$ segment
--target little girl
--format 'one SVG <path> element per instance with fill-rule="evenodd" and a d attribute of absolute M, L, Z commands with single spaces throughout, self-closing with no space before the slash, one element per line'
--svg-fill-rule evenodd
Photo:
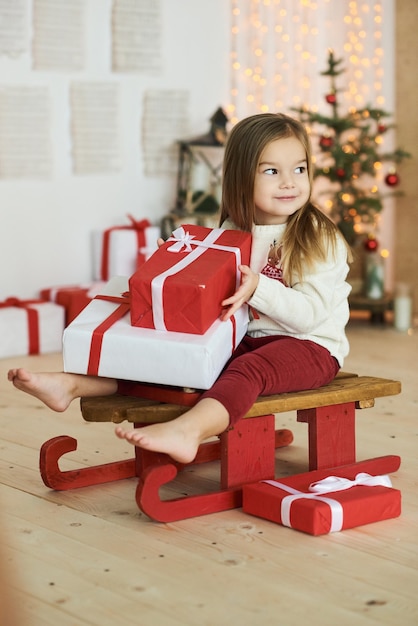
<path fill-rule="evenodd" d="M 312 167 L 310 142 L 303 125 L 285 114 L 259 114 L 244 119 L 235 126 L 229 136 L 224 154 L 221 226 L 252 232 L 251 266 L 241 265 L 242 282 L 237 292 L 222 303 L 225 321 L 244 303 L 248 303 L 251 313 L 248 333 L 211 389 L 205 391 L 195 406 L 173 421 L 129 430 L 117 426 L 116 435 L 139 447 L 169 454 L 174 460 L 185 463 L 193 461 L 201 442 L 231 427 L 246 414 L 258 396 L 310 389 L 325 385 L 335 377 L 349 349 L 344 329 L 349 317 L 348 298 L 350 288 L 346 281 L 350 251 L 334 223 L 311 203 Z M 119 383 L 115 380 L 61 372 L 34 374 L 23 369 L 11 369 L 7 375 L 16 387 L 35 396 L 56 412 L 65 410 L 73 399 L 84 396 L 109 395 L 117 392 Z"/>

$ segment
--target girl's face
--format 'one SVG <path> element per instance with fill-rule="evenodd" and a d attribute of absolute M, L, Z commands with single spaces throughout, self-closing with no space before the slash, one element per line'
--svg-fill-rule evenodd
<path fill-rule="evenodd" d="M 257 224 L 282 224 L 287 222 L 288 217 L 303 207 L 310 197 L 310 186 L 305 149 L 295 136 L 274 140 L 268 144 L 261 155 L 255 177 L 254 188 L 254 200 L 256 208 L 255 218 Z"/>

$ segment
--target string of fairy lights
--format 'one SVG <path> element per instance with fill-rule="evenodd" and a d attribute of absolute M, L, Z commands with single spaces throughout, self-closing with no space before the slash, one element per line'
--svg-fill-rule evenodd
<path fill-rule="evenodd" d="M 327 50 L 333 47 L 337 56 L 345 58 L 345 88 L 341 101 L 348 107 L 362 107 L 371 102 L 380 107 L 385 106 L 384 83 L 384 55 L 382 26 L 384 17 L 382 0 L 337 0 L 231 0 L 231 86 L 230 101 L 227 110 L 230 121 L 234 123 L 243 117 L 256 113 L 281 110 L 285 111 L 294 106 L 307 105 L 314 110 L 322 104 L 325 83 L 320 74 L 326 63 Z"/>
<path fill-rule="evenodd" d="M 329 77 L 320 75 L 326 69 L 328 52 L 333 49 L 336 58 L 342 58 L 344 72 L 339 78 L 338 106 L 341 114 L 345 111 L 353 113 L 371 106 L 385 110 L 391 106 L 393 82 L 385 53 L 389 23 L 384 21 L 386 11 L 390 20 L 391 0 L 231 0 L 231 82 L 230 101 L 225 110 L 232 125 L 246 116 L 258 113 L 282 111 L 295 115 L 294 109 L 303 108 L 309 111 L 329 114 Z M 382 229 L 380 214 L 376 215 L 372 230 L 379 230 L 382 243 L 381 255 L 386 256 L 392 245 L 394 212 L 390 198 L 385 204 L 385 225 Z M 397 174 L 383 170 L 381 161 L 374 164 L 376 176 L 373 184 L 397 185 Z M 384 133 L 375 137 L 376 145 L 383 143 L 386 151 L 393 148 L 393 137 Z M 328 199 L 327 211 L 332 206 Z M 372 194 L 378 187 L 369 189 Z M 362 227 L 360 217 L 358 227 Z"/>

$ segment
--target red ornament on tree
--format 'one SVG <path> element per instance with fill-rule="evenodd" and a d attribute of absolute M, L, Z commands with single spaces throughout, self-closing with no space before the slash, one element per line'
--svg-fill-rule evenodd
<path fill-rule="evenodd" d="M 344 168 L 337 168 L 336 171 L 336 176 L 341 179 L 344 179 L 346 175 L 346 172 Z"/>
<path fill-rule="evenodd" d="M 378 124 L 377 129 L 380 134 L 383 134 L 387 129 L 386 125 L 384 124 Z"/>
<path fill-rule="evenodd" d="M 322 136 L 321 136 L 319 140 L 319 144 L 321 148 L 326 149 L 331 148 L 333 145 L 334 141 L 333 137 L 324 135 Z"/>
<path fill-rule="evenodd" d="M 336 95 L 335 93 L 330 93 L 325 96 L 326 102 L 330 104 L 335 104 L 337 100 Z"/>
<path fill-rule="evenodd" d="M 389 186 L 396 186 L 399 184 L 400 180 L 398 174 L 395 172 L 389 172 L 389 173 L 385 178 L 385 183 Z"/>
<path fill-rule="evenodd" d="M 376 239 L 374 235 L 368 235 L 368 238 L 365 240 L 364 245 L 365 250 L 369 252 L 373 252 L 377 250 L 379 245 L 379 243 L 377 239 Z"/>

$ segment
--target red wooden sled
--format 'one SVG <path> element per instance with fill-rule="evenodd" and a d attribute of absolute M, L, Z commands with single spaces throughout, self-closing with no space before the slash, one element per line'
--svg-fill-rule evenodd
<path fill-rule="evenodd" d="M 355 463 L 355 410 L 373 407 L 375 398 L 399 394 L 402 387 L 398 381 L 340 373 L 333 382 L 319 389 L 259 398 L 245 417 L 233 428 L 221 434 L 218 441 L 202 443 L 192 466 L 215 460 L 220 460 L 220 489 L 215 492 L 164 500 L 160 496 L 160 489 L 175 478 L 184 466 L 176 462 L 165 454 L 146 451 L 136 447 L 134 458 L 76 470 L 60 471 L 59 461 L 62 456 L 77 449 L 77 441 L 70 436 L 58 436 L 44 443 L 40 453 L 40 472 L 45 485 L 56 490 L 66 490 L 138 476 L 136 499 L 139 508 L 154 521 L 169 522 L 240 507 L 242 502 L 242 486 L 247 483 L 274 477 L 276 449 L 290 444 L 294 438 L 290 430 L 284 429 L 275 431 L 274 414 L 296 410 L 298 421 L 308 423 L 309 470 L 328 468 L 335 473 L 338 467 Z M 184 412 L 199 399 L 199 393 L 190 394 L 181 390 L 138 384 L 129 392 L 136 395 L 124 396 L 120 395 L 81 399 L 81 412 L 86 421 L 119 423 L 127 419 L 139 428 L 148 424 L 171 420 Z M 400 466 L 400 457 L 390 455 L 358 462 L 358 469 L 375 475 L 395 472 Z"/>

